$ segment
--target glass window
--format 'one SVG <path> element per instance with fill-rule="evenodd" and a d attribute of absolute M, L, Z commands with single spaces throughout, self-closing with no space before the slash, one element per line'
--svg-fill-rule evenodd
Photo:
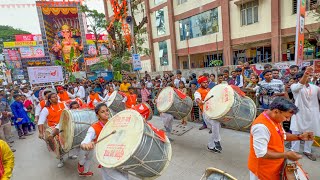
<path fill-rule="evenodd" d="M 207 35 L 218 32 L 219 30 L 218 16 L 218 12 L 217 8 L 210 10 L 194 16 L 181 20 L 179 22 L 180 40 L 182 41 L 188 39 L 199 37 Z"/>
<path fill-rule="evenodd" d="M 240 13 L 241 17 L 241 25 L 249 25 L 258 22 L 258 1 L 255 1 L 251 2 L 241 5 L 241 9 Z"/>
<path fill-rule="evenodd" d="M 154 4 L 157 5 L 163 2 L 165 0 L 154 0 Z"/>
<path fill-rule="evenodd" d="M 306 0 L 306 10 L 309 11 L 314 9 L 316 4 L 317 4 L 317 0 Z M 293 0 L 292 3 L 292 10 L 293 14 L 296 14 L 297 12 L 297 1 L 299 0 Z"/>
<path fill-rule="evenodd" d="M 165 33 L 165 28 L 164 15 L 164 11 L 165 10 L 161 9 L 155 12 L 156 20 L 157 34 L 160 35 L 164 35 Z"/>
<path fill-rule="evenodd" d="M 176 0 L 179 2 L 177 4 L 179 5 L 184 3 L 188 1 L 189 0 Z"/>
<path fill-rule="evenodd" d="M 165 66 L 169 65 L 168 58 L 167 42 L 166 41 L 163 41 L 159 42 L 159 52 L 160 64 L 161 66 Z"/>

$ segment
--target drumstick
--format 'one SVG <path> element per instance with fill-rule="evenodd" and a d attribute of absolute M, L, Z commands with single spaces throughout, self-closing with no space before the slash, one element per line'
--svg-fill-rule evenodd
<path fill-rule="evenodd" d="M 209 98 L 204 101 L 205 104 L 208 100 L 209 100 L 215 96 L 213 95 L 212 94 Z"/>
<path fill-rule="evenodd" d="M 105 136 L 96 142 L 94 143 L 97 144 L 105 139 L 113 134 L 117 133 L 116 132 L 116 130 L 113 131 L 109 134 Z"/>
<path fill-rule="evenodd" d="M 320 147 L 320 145 L 315 139 L 313 140 L 316 145 Z"/>

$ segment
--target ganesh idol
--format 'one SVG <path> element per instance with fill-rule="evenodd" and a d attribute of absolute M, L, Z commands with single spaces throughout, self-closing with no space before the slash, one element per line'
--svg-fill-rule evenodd
<path fill-rule="evenodd" d="M 58 54 L 62 54 L 62 55 L 64 62 L 69 63 L 70 63 L 71 60 L 71 67 L 72 72 L 78 71 L 79 69 L 77 61 L 77 57 L 79 57 L 80 53 L 81 50 L 82 52 L 83 47 L 82 45 L 78 43 L 75 39 L 72 38 L 72 32 L 70 26 L 66 25 L 63 25 L 61 28 L 62 41 L 60 42 L 57 40 L 55 40 L 55 42 L 52 48 L 53 51 Z M 74 58 L 72 59 L 70 59 L 70 55 L 72 47 L 74 50 Z"/>

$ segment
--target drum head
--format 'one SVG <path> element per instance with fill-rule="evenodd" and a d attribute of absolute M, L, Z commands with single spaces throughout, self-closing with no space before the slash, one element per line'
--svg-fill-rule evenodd
<path fill-rule="evenodd" d="M 299 178 L 299 180 L 308 180 L 308 178 L 306 174 L 300 166 L 297 166 L 297 175 Z"/>
<path fill-rule="evenodd" d="M 74 136 L 74 127 L 72 124 L 73 122 L 71 118 L 72 118 L 71 111 L 69 110 L 64 110 L 62 113 L 60 120 L 60 132 L 59 134 L 60 138 L 60 142 L 62 149 L 66 152 L 70 151 L 70 150 L 72 147 Z"/>
<path fill-rule="evenodd" d="M 231 86 L 230 86 L 226 84 L 220 84 L 211 89 L 205 98 L 205 100 L 209 99 L 204 105 L 204 113 L 211 119 L 218 119 L 222 117 L 227 114 L 233 105 L 234 101 L 234 93 L 235 93 Z"/>
<path fill-rule="evenodd" d="M 107 106 L 110 107 L 110 106 L 113 102 L 116 97 L 118 92 L 116 91 L 114 91 L 110 96 L 107 101 Z"/>
<path fill-rule="evenodd" d="M 159 112 L 165 112 L 170 109 L 174 101 L 174 94 L 175 92 L 173 88 L 171 87 L 167 87 L 163 89 L 162 89 L 157 99 L 157 108 Z"/>
<path fill-rule="evenodd" d="M 118 166 L 122 164 L 128 160 L 140 145 L 144 132 L 144 118 L 136 111 L 132 109 L 128 109 L 118 113 L 110 119 L 108 123 L 104 127 L 101 132 L 98 138 L 98 141 L 108 135 L 115 130 L 116 133 L 96 144 L 96 156 L 99 163 L 103 166 L 109 168 L 113 168 Z"/>
<path fill-rule="evenodd" d="M 219 169 L 213 168 L 207 168 L 206 171 L 205 176 L 206 174 L 206 180 L 238 180 L 229 174 Z"/>

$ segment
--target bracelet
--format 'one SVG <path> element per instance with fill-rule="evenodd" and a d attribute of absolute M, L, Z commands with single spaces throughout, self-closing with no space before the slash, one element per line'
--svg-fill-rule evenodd
<path fill-rule="evenodd" d="M 302 134 L 298 134 L 300 135 L 297 135 L 298 140 L 302 141 L 301 140 L 303 139 L 299 136 Z"/>

